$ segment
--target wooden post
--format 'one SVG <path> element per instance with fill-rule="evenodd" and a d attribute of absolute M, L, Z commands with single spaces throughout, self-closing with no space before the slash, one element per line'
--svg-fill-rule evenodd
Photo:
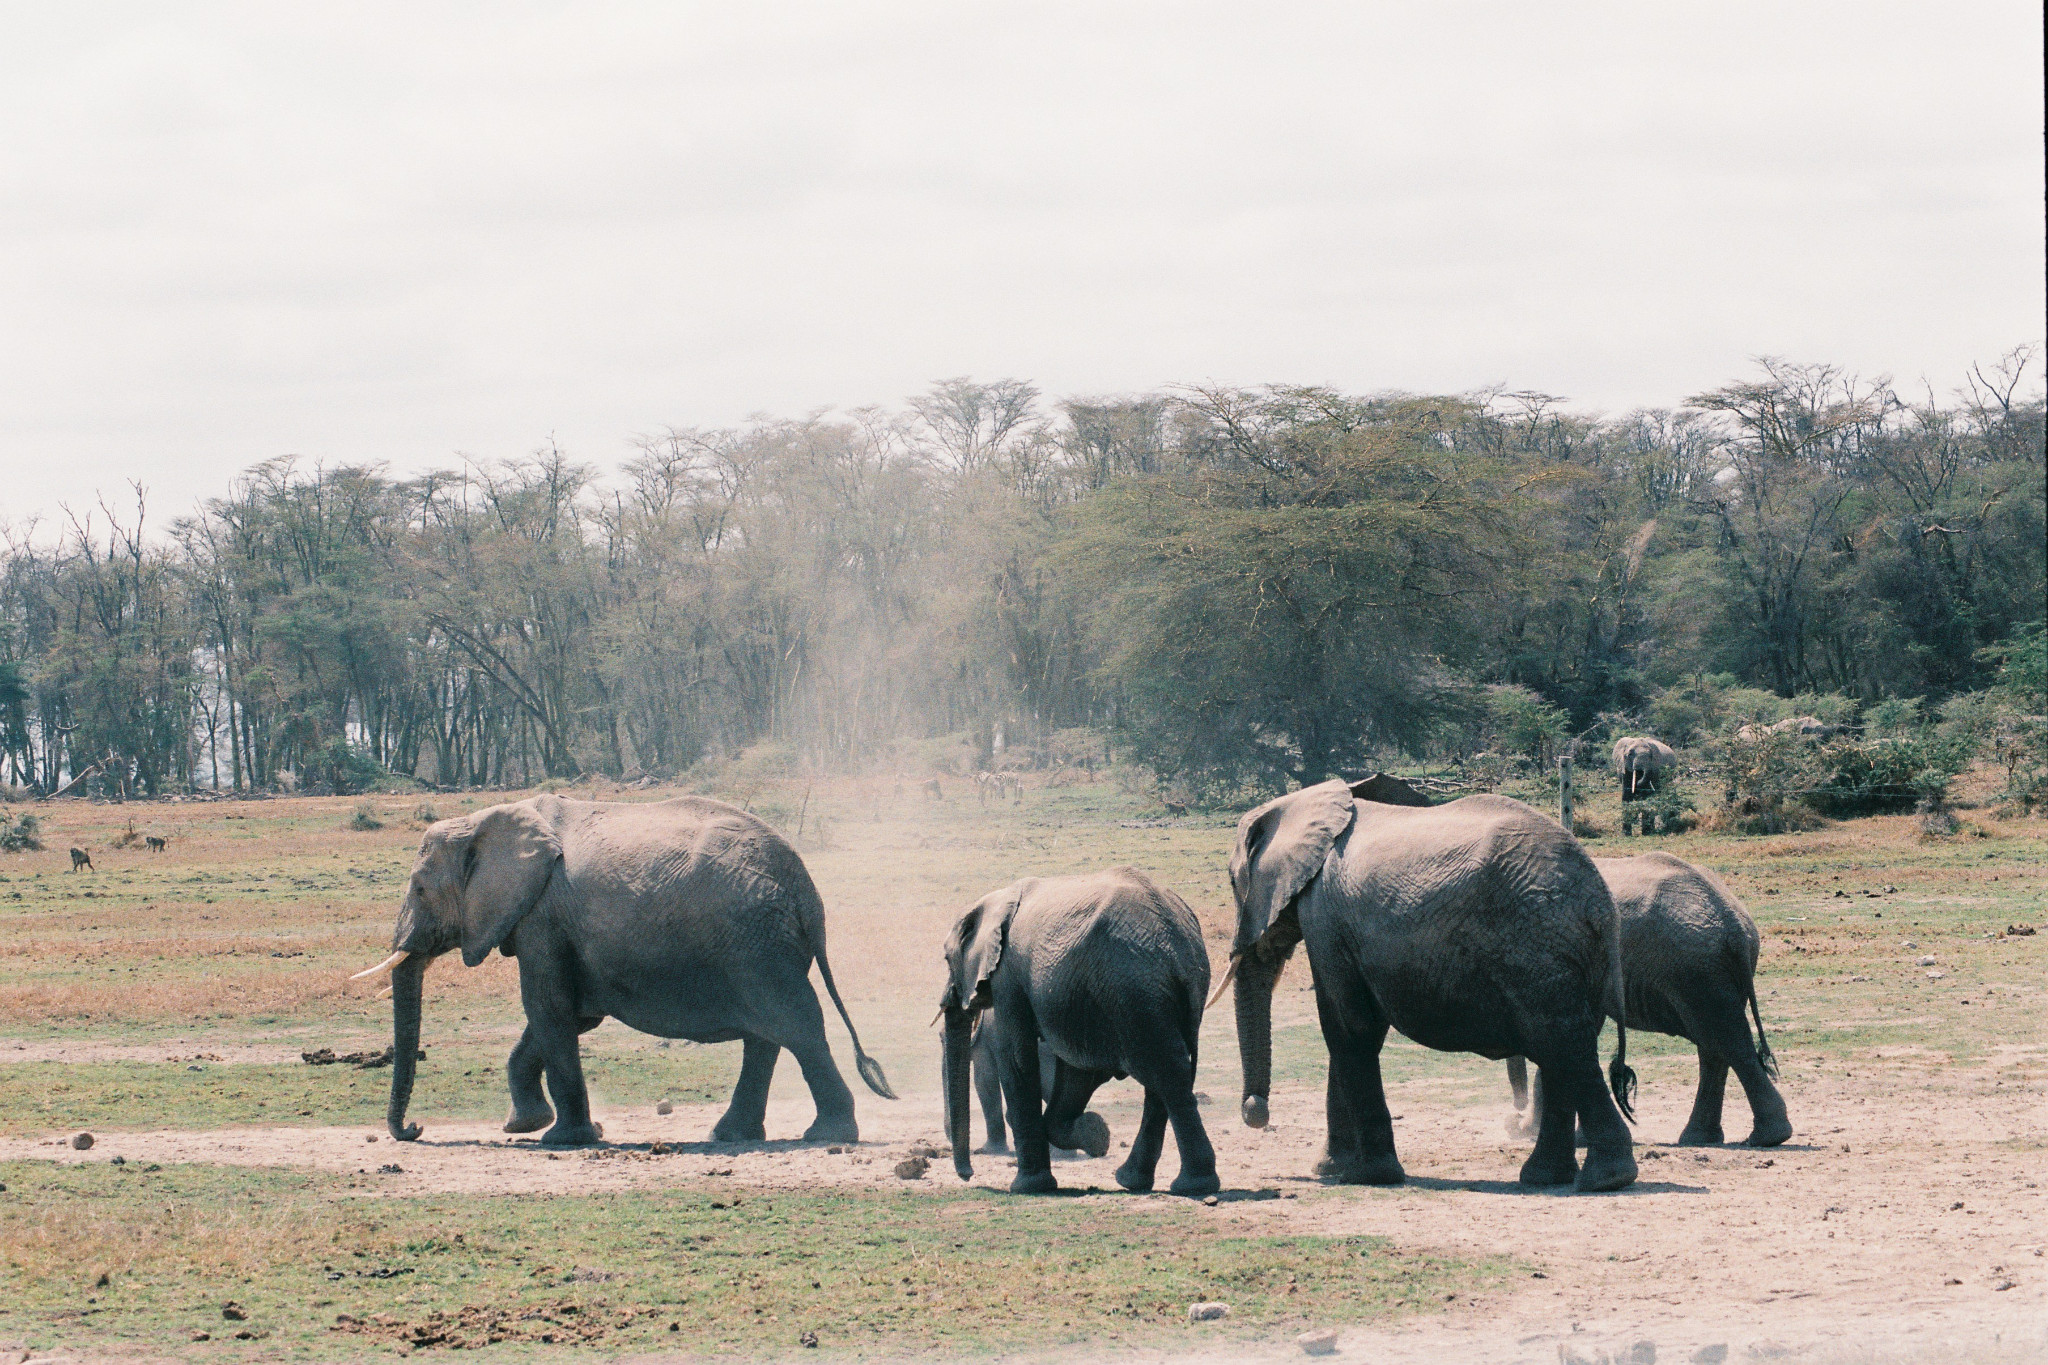
<path fill-rule="evenodd" d="M 1559 821 L 1569 833 L 1573 827 L 1574 802 L 1573 779 L 1573 762 L 1571 756 L 1567 755 L 1559 759 Z"/>

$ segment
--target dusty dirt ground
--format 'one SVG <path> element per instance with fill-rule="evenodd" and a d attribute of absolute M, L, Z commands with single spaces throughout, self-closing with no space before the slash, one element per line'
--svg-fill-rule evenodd
<path fill-rule="evenodd" d="M 1366 1233 L 1465 1254 L 1507 1254 L 1543 1269 L 1501 1291 L 1392 1328 L 1345 1330 L 1341 1358 L 1391 1362 L 1596 1360 L 1649 1340 L 1666 1363 L 1725 1345 L 1728 1360 L 2048 1360 L 2048 1164 L 2041 1160 L 2048 1101 L 2037 1088 L 1997 1088 L 1983 1072 L 1942 1075 L 1945 1100 L 1926 1090 L 1886 1097 L 1849 1075 L 1788 1080 L 1797 1136 L 1773 1151 L 1665 1146 L 1684 1123 L 1690 1090 L 1665 1084 L 1645 1093 L 1639 1108 L 1640 1182 L 1616 1196 L 1525 1191 L 1513 1179 L 1525 1148 L 1504 1136 L 1505 1103 L 1445 1105 L 1440 1082 L 1391 1088 L 1409 1184 L 1393 1191 L 1326 1187 L 1308 1175 L 1321 1135 L 1320 1095 L 1297 1089 L 1275 1096 L 1273 1125 L 1260 1133 L 1241 1127 L 1225 1094 L 1208 1106 L 1226 1189 L 1212 1213 L 1251 1234 Z M 0 1157 L 282 1165 L 361 1174 L 365 1197 L 446 1192 L 596 1191 L 724 1179 L 758 1189 L 835 1184 L 942 1190 L 957 1180 L 944 1156 L 916 1183 L 899 1180 L 894 1165 L 918 1147 L 942 1145 L 938 1096 L 926 1092 L 893 1104 L 862 1096 L 863 1143 L 836 1151 L 789 1141 L 734 1146 L 701 1143 L 720 1107 L 600 1111 L 608 1146 L 554 1153 L 480 1123 L 430 1122 L 422 1141 L 403 1146 L 363 1127 L 109 1134 L 85 1153 L 34 1139 L 0 1143 Z M 1061 1185 L 1119 1201 L 1110 1157 L 1057 1161 Z M 1118 1085 L 1097 1098 L 1120 1143 L 1136 1123 L 1136 1089 Z M 776 1099 L 768 1130 L 795 1135 L 811 1118 L 804 1100 Z M 977 1155 L 975 1184 L 1001 1189 L 1012 1172 L 1007 1157 Z M 1301 1358 L 1290 1341 L 1257 1358 Z M 1731 1096 L 1731 1132 L 1748 1118 Z M 1161 1185 L 1178 1160 L 1169 1143 Z"/>

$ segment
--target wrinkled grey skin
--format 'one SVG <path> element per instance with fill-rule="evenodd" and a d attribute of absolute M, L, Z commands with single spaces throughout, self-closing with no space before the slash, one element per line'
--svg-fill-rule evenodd
<path fill-rule="evenodd" d="M 1192 1090 L 1210 968 L 1198 921 L 1182 899 L 1129 867 L 1086 875 L 1025 879 L 983 898 L 957 921 L 946 947 L 948 981 L 941 1003 L 946 1029 L 942 1053 L 946 1122 L 958 1176 L 971 1179 L 970 1055 L 975 1018 L 988 1009 L 997 1027 L 988 1040 L 1017 1137 L 1017 1172 L 1010 1187 L 1016 1193 L 1050 1193 L 1058 1188 L 1050 1167 L 1050 1146 L 1077 1147 L 1099 1156 L 1108 1151 L 1108 1127 L 1085 1107 L 1097 1088 L 1111 1078 L 1134 1077 L 1146 1090 L 1141 1126 L 1115 1179 L 1128 1191 L 1151 1190 L 1167 1122 L 1171 1121 L 1182 1158 L 1173 1193 L 1202 1196 L 1219 1189 L 1213 1155 Z M 1056 1059 L 1051 1092 L 1043 1091 L 1040 1053 L 1048 1049 Z"/>
<path fill-rule="evenodd" d="M 1754 1120 L 1746 1145 L 1761 1147 L 1780 1145 L 1793 1134 L 1784 1102 L 1772 1079 L 1778 1071 L 1764 1034 L 1753 981 L 1761 941 L 1755 925 L 1733 892 L 1714 875 L 1669 853 L 1594 860 L 1615 901 L 1620 918 L 1629 1023 L 1635 1027 L 1686 1038 L 1697 1046 L 1699 1081 L 1692 1113 L 1677 1142 L 1682 1146 L 1723 1143 L 1722 1114 L 1726 1079 L 1732 1067 L 1745 1092 Z M 1528 1104 L 1529 1090 L 1522 1058 L 1507 1062 L 1517 1110 Z M 1539 1070 L 1531 1116 L 1541 1108 L 1542 1077 Z M 1516 1124 L 1515 1130 L 1527 1136 L 1528 1124 Z M 1749 1018 L 1757 1022 L 1752 1041 Z"/>
<path fill-rule="evenodd" d="M 743 1040 L 745 1055 L 732 1103 L 710 1136 L 717 1141 L 762 1140 L 769 1083 L 781 1048 L 795 1053 L 818 1108 L 807 1139 L 854 1142 L 859 1137 L 852 1096 L 832 1059 L 809 969 L 813 959 L 852 1037 L 858 1070 L 876 1093 L 894 1099 L 879 1066 L 862 1051 L 826 961 L 823 905 L 797 853 L 764 822 L 722 803 L 695 796 L 648 804 L 591 803 L 544 796 L 438 822 L 427 830 L 399 912 L 392 946 L 412 954 L 393 971 L 395 1054 L 387 1127 L 396 1140 L 411 1141 L 421 1130 L 404 1122 L 414 1082 L 424 969 L 434 957 L 458 949 L 471 967 L 496 950 L 517 959 L 527 1026 L 507 1065 L 514 1108 L 504 1130 L 527 1133 L 551 1124 L 542 1142 L 571 1146 L 597 1141 L 580 1064 L 578 1037 L 611 1016 L 644 1033 L 708 1043 Z"/>
<path fill-rule="evenodd" d="M 1243 1118 L 1252 1127 L 1266 1125 L 1271 1074 L 1271 1001 L 1275 982 L 1297 942 L 1307 946 L 1320 1022 L 1330 1057 L 1326 1099 L 1327 1148 L 1317 1172 L 1346 1183 L 1397 1184 L 1403 1181 L 1378 1059 L 1389 1027 L 1426 1046 L 1498 1058 L 1542 1053 L 1553 1073 L 1536 1147 L 1519 1174 L 1524 1183 L 1609 1191 L 1636 1178 L 1631 1139 L 1616 1106 L 1634 1080 L 1619 1054 L 1602 1086 L 1596 1043 L 1608 1005 L 1622 1011 L 1619 932 L 1613 903 L 1590 859 L 1562 826 L 1517 801 L 1486 794 L 1431 807 L 1410 791 L 1399 805 L 1359 798 L 1340 780 L 1296 791 L 1243 816 L 1229 867 L 1239 912 L 1235 957 L 1237 1025 L 1244 1071 Z M 1574 1159 L 1575 1116 L 1591 1138 L 1585 1166 Z"/>
<path fill-rule="evenodd" d="M 1624 802 L 1631 801 L 1655 795 L 1661 783 L 1663 773 L 1676 765 L 1676 754 L 1668 745 L 1650 736 L 1627 736 L 1617 739 L 1612 749 L 1612 764 L 1619 779 Z"/>

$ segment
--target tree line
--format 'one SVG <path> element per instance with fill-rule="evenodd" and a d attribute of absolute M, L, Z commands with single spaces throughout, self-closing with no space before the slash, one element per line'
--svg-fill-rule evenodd
<path fill-rule="evenodd" d="M 1191 387 L 1133 397 L 1049 400 L 1028 382 L 946 380 L 901 406 L 661 432 L 608 476 L 556 449 L 400 479 L 376 465 L 267 461 L 189 515 L 157 521 L 143 492 L 8 528 L 0 577 L 0 778 L 32 792 L 361 787 L 392 775 L 444 786 L 518 786 L 550 777 L 667 775 L 765 743 L 820 771 L 929 765 L 934 736 L 964 736 L 963 763 L 1083 730 L 1190 790 L 1271 790 L 1368 765 L 1375 754 L 1468 754 L 1540 714 L 1570 733 L 1717 686 L 1934 705 L 1992 684 L 2000 648 L 2043 616 L 2045 419 L 2034 350 L 2022 347 L 1942 396 L 1783 360 L 1669 408 L 1602 418 L 1538 392 L 1355 395 L 1315 386 Z"/>

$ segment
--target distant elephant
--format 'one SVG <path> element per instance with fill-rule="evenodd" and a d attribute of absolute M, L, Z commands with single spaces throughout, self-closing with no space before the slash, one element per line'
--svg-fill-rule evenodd
<path fill-rule="evenodd" d="M 1109 1131 L 1085 1106 L 1098 1087 L 1112 1078 L 1134 1077 L 1145 1088 L 1144 1116 L 1115 1180 L 1128 1191 L 1151 1190 L 1168 1120 L 1173 1126 L 1182 1162 L 1173 1193 L 1204 1196 L 1219 1189 L 1213 1151 L 1192 1094 L 1209 965 L 1199 922 L 1183 900 L 1130 867 L 1090 874 L 1022 880 L 985 897 L 958 919 L 946 946 L 948 981 L 943 995 L 945 1115 L 957 1175 L 971 1179 L 969 1081 L 971 1038 L 980 1012 L 992 1011 L 997 1030 L 990 1042 L 1017 1138 L 1017 1172 L 1009 1188 L 1015 1193 L 1050 1193 L 1058 1188 L 1050 1167 L 1050 1144 L 1106 1153 Z M 1050 1094 L 1042 1086 L 1041 1046 L 1056 1058 Z"/>
<path fill-rule="evenodd" d="M 978 1150 L 987 1153 L 1004 1153 L 1010 1151 L 1010 1134 L 1016 1127 L 1013 1114 L 1007 1123 L 997 1060 L 996 1035 L 998 1031 L 992 1013 L 984 1012 L 975 1021 L 970 1050 L 973 1083 L 984 1121 L 985 1141 Z M 1095 1114 L 1083 1114 L 1072 1135 L 1091 1156 L 1099 1157 L 1107 1152 L 1108 1130 Z M 1051 1047 L 1039 1047 L 1041 1094 L 1052 1094 L 1056 1079 L 1056 1063 Z"/>
<path fill-rule="evenodd" d="M 1635 1080 L 1625 1061 L 1626 1029 L 1603 1089 L 1596 1044 L 1606 1013 L 1624 1014 L 1619 932 L 1613 901 L 1592 862 L 1562 826 L 1517 801 L 1493 795 L 1470 796 L 1433 808 L 1413 792 L 1377 778 L 1353 788 L 1336 779 L 1283 796 L 1242 816 L 1229 867 L 1240 916 L 1233 957 L 1246 1124 L 1266 1126 L 1271 1074 L 1271 999 L 1279 974 L 1298 942 L 1307 945 L 1319 1018 L 1330 1058 L 1326 1098 L 1327 1148 L 1317 1172 L 1347 1183 L 1396 1184 L 1403 1182 L 1378 1057 L 1390 1025 L 1424 1046 L 1500 1059 L 1541 1050 L 1557 1078 L 1543 1108 L 1539 1140 L 1519 1176 L 1524 1183 L 1609 1191 L 1631 1184 L 1638 1173 L 1623 1115 Z M 1584 1169 L 1574 1160 L 1574 1114 L 1591 1138 Z M 1371 790 L 1403 802 L 1362 799 Z"/>
<path fill-rule="evenodd" d="M 554 1122 L 541 1141 L 558 1146 L 595 1142 L 577 1039 L 609 1016 L 645 1033 L 706 1043 L 744 1040 L 744 1057 L 731 1105 L 711 1134 L 713 1141 L 761 1140 L 770 1081 L 782 1047 L 795 1053 L 818 1109 L 809 1140 L 857 1141 L 853 1100 L 833 1061 L 809 971 L 813 959 L 850 1035 L 861 1078 L 880 1096 L 895 1098 L 879 1065 L 862 1050 L 826 960 L 823 904 L 799 856 L 773 829 L 751 815 L 718 801 L 693 796 L 646 804 L 583 803 L 547 795 L 435 823 L 427 830 L 398 915 L 392 956 L 359 978 L 392 972 L 395 1058 L 387 1121 L 392 1138 L 410 1142 L 421 1130 L 404 1122 L 415 1076 L 424 972 L 431 959 L 459 947 L 466 965 L 476 966 L 494 949 L 517 959 L 527 1027 L 507 1066 L 514 1107 L 505 1131 L 528 1132 Z M 544 1072 L 553 1110 L 540 1089 Z"/>
<path fill-rule="evenodd" d="M 1672 748 L 1661 741 L 1647 736 L 1628 736 L 1617 739 L 1612 749 L 1612 763 L 1620 781 L 1622 798 L 1625 803 L 1656 795 L 1660 787 L 1663 773 L 1676 765 L 1677 757 Z"/>
<path fill-rule="evenodd" d="M 1620 918 L 1628 1016 L 1634 1027 L 1686 1038 L 1697 1046 L 1699 1081 L 1692 1113 L 1677 1142 L 1682 1146 L 1722 1143 L 1722 1112 L 1726 1077 L 1732 1066 L 1752 1108 L 1753 1126 L 1746 1145 L 1765 1148 L 1783 1143 L 1793 1134 L 1783 1098 L 1771 1081 L 1778 1071 L 1764 1033 L 1753 981 L 1761 941 L 1756 927 L 1734 893 L 1713 874 L 1671 854 L 1659 852 L 1637 856 L 1594 860 L 1614 899 Z M 1509 1059 L 1508 1071 L 1517 1111 L 1529 1101 L 1525 1066 L 1519 1057 Z M 1541 1071 L 1531 1112 L 1541 1109 Z M 1757 1028 L 1752 1042 L 1744 1005 Z"/>

